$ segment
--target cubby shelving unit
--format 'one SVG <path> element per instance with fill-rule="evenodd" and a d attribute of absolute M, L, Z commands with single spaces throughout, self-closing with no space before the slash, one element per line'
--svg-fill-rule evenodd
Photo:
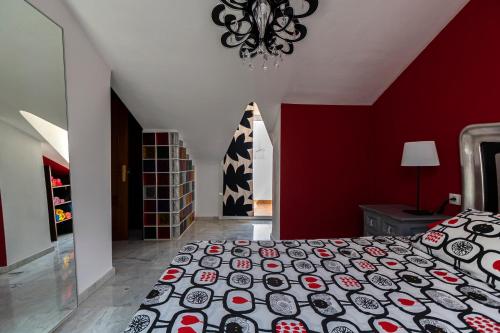
<path fill-rule="evenodd" d="M 70 177 L 69 172 L 61 172 L 54 169 L 49 165 L 44 166 L 46 188 L 47 192 L 47 201 L 48 205 L 49 221 L 51 241 L 57 241 L 57 237 L 62 234 L 73 233 L 73 227 L 72 206 Z M 62 219 L 57 216 L 57 211 L 60 210 L 66 213 L 70 213 L 71 217 Z M 52 181 L 55 178 L 60 179 L 62 183 L 61 185 L 54 185 Z M 59 198 L 59 202 L 55 202 L 54 198 Z"/>
<path fill-rule="evenodd" d="M 194 220 L 195 216 L 194 205 L 195 172 L 193 163 L 182 140 L 180 140 L 178 132 L 168 131 L 152 131 L 143 133 L 143 194 L 144 206 L 143 216 L 144 240 L 153 240 L 176 239 L 181 236 Z"/>

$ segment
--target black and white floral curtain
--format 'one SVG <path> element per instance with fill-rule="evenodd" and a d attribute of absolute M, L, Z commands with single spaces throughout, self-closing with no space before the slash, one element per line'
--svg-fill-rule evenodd
<path fill-rule="evenodd" d="M 253 134 L 254 104 L 250 103 L 247 107 L 242 119 L 234 135 L 223 161 L 223 216 L 253 216 L 253 152 Z"/>

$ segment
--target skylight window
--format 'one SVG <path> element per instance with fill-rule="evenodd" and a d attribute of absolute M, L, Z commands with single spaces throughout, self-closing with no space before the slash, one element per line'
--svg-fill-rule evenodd
<path fill-rule="evenodd" d="M 20 113 L 41 136 L 63 157 L 65 161 L 69 163 L 69 152 L 68 135 L 68 131 L 55 125 L 50 122 L 43 119 L 29 112 L 21 110 Z"/>

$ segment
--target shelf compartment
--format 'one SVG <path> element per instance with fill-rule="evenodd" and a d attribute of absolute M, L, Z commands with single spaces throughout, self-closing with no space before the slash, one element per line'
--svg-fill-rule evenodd
<path fill-rule="evenodd" d="M 151 147 L 145 146 L 143 148 L 143 159 L 146 160 L 154 160 L 156 157 L 156 152 L 155 147 Z"/>
<path fill-rule="evenodd" d="M 165 240 L 171 239 L 170 229 L 172 228 L 168 227 L 159 227 L 158 230 L 158 239 Z"/>
<path fill-rule="evenodd" d="M 156 213 L 144 213 L 143 216 L 143 222 L 144 226 L 156 226 L 157 222 L 157 217 Z"/>
<path fill-rule="evenodd" d="M 159 213 L 158 216 L 158 225 L 161 226 L 170 226 L 170 214 L 168 213 Z"/>
<path fill-rule="evenodd" d="M 193 205 L 194 199 L 194 167 L 183 141 L 179 137 L 179 132 L 158 132 L 143 132 L 143 181 L 144 216 L 143 220 L 144 239 L 169 239 L 178 238 L 187 228 L 194 219 Z"/>
<path fill-rule="evenodd" d="M 153 240 L 157 239 L 157 227 L 146 227 L 148 226 L 144 227 L 144 239 L 147 240 Z"/>
<path fill-rule="evenodd" d="M 157 209 L 156 200 L 144 200 L 143 202 L 144 212 L 147 213 L 156 213 Z"/>

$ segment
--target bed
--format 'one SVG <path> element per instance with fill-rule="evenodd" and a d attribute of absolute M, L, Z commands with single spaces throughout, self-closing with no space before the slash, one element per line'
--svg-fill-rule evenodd
<path fill-rule="evenodd" d="M 426 243 L 426 235 L 419 235 L 420 239 L 410 239 L 402 237 L 383 237 L 318 240 L 264 241 L 254 242 L 245 240 L 225 241 L 196 241 L 184 245 L 148 295 L 126 329 L 126 333 L 158 332 L 177 333 L 214 332 L 242 333 L 261 332 L 294 333 L 317 332 L 347 333 L 354 332 L 450 332 L 500 332 L 500 292 L 491 281 L 496 279 L 495 272 L 489 274 L 486 281 L 471 276 L 458 266 L 439 259 L 432 250 L 424 252 L 414 246 L 415 241 Z M 437 226 L 435 231 L 445 233 L 451 226 Z"/>

